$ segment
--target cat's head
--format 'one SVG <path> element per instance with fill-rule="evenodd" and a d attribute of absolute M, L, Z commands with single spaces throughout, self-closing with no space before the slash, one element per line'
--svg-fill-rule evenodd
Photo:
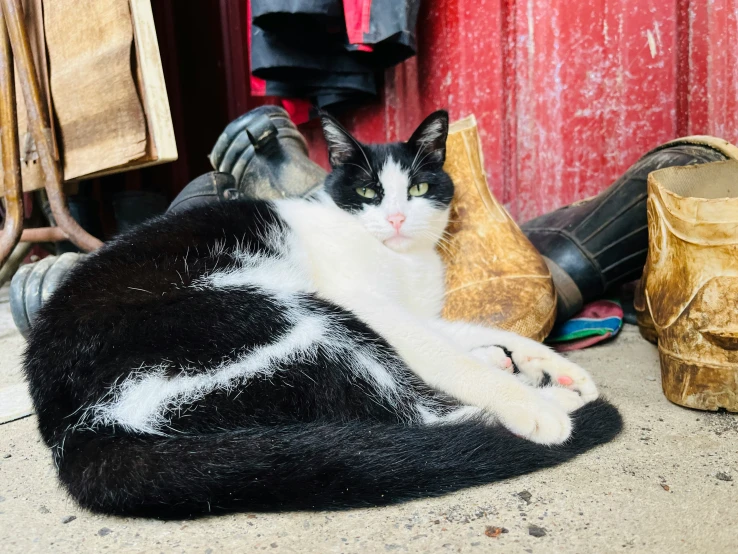
<path fill-rule="evenodd" d="M 420 248 L 432 248 L 442 235 L 448 221 L 449 207 L 454 191 L 453 182 L 443 169 L 448 128 L 448 114 L 444 111 L 436 111 L 423 121 L 407 142 L 372 145 L 360 143 L 334 119 L 326 115 L 322 117 L 323 130 L 328 144 L 330 162 L 333 170 L 326 180 L 325 189 L 339 207 L 356 216 L 370 233 L 387 247 L 399 252 L 404 252 Z"/>

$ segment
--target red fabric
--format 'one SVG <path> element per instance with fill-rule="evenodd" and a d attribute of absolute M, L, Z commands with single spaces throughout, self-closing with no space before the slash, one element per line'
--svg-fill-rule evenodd
<path fill-rule="evenodd" d="M 357 49 L 361 51 L 371 52 L 373 49 L 372 45 L 364 44 L 364 34 L 369 32 L 371 23 L 371 8 L 372 0 L 343 0 L 344 12 L 344 16 L 349 43 L 359 45 Z"/>
<path fill-rule="evenodd" d="M 588 337 L 567 343 L 557 343 L 552 346 L 555 351 L 560 352 L 565 352 L 583 349 L 609 339 L 612 335 L 612 333 L 608 333 L 601 335 Z"/>
<path fill-rule="evenodd" d="M 545 341 L 557 351 L 562 352 L 582 349 L 604 341 L 614 336 L 621 330 L 623 322 L 623 310 L 619 302 L 608 299 L 600 299 L 585 305 L 582 310 L 566 322 L 557 324 Z"/>
<path fill-rule="evenodd" d="M 293 122 L 297 125 L 304 123 L 310 120 L 310 110 L 312 105 L 308 100 L 302 99 L 284 98 L 286 99 L 281 99 L 281 104 L 288 112 Z"/>

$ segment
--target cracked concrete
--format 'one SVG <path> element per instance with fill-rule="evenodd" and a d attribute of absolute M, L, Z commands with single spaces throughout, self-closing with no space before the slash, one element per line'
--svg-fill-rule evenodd
<path fill-rule="evenodd" d="M 37 434 L 34 416 L 0 425 L 0 551 L 9 553 L 52 552 L 185 552 L 189 553 L 248 552 L 306 553 L 405 552 L 605 553 L 609 552 L 730 553 L 738 551 L 738 415 L 692 411 L 670 404 L 662 395 L 656 347 L 641 339 L 635 327 L 627 326 L 618 338 L 608 344 L 572 354 L 572 358 L 591 370 L 603 393 L 619 406 L 625 418 L 626 430 L 617 440 L 560 467 L 500 483 L 471 489 L 432 500 L 421 500 L 394 507 L 337 512 L 227 515 L 193 521 L 164 522 L 92 515 L 78 508 L 57 485 L 50 455 Z M 19 363 L 24 342 L 9 325 L 7 295 L 0 293 L 0 388 L 20 382 Z"/>

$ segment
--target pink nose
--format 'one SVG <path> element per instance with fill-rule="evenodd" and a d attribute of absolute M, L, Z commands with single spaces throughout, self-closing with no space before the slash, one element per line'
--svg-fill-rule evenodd
<path fill-rule="evenodd" d="M 406 218 L 403 214 L 399 213 L 387 217 L 387 219 L 395 229 L 397 231 L 399 231 Z"/>

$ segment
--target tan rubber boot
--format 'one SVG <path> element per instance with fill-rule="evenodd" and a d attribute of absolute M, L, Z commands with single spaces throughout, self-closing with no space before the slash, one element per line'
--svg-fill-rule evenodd
<path fill-rule="evenodd" d="M 451 221 L 447 230 L 447 240 L 441 244 L 441 253 L 447 265 L 446 288 L 446 301 L 443 314 L 446 319 L 471 321 L 512 331 L 542 342 L 552 328 L 556 313 L 556 295 L 550 273 L 544 261 L 503 207 L 489 191 L 483 167 L 482 155 L 475 118 L 471 116 L 451 125 L 448 136 L 445 169 L 453 179 L 456 191 L 451 207 Z"/>
<path fill-rule="evenodd" d="M 649 253 L 645 269 L 641 296 L 658 338 L 663 390 L 667 398 L 677 404 L 697 409 L 738 411 L 738 161 L 725 161 L 696 166 L 676 167 L 655 171 L 649 175 L 648 221 L 649 229 Z"/>
<path fill-rule="evenodd" d="M 662 145 L 657 149 L 660 150 L 673 145 L 682 146 L 706 147 L 720 154 L 726 160 L 738 160 L 738 148 L 732 144 L 723 139 L 706 135 L 696 135 L 676 139 Z M 654 344 L 658 342 L 658 334 L 646 303 L 644 292 L 647 279 L 647 272 L 644 270 L 642 277 L 635 292 L 634 305 L 639 329 L 642 336 Z M 645 265 L 648 267 L 648 260 Z"/>

